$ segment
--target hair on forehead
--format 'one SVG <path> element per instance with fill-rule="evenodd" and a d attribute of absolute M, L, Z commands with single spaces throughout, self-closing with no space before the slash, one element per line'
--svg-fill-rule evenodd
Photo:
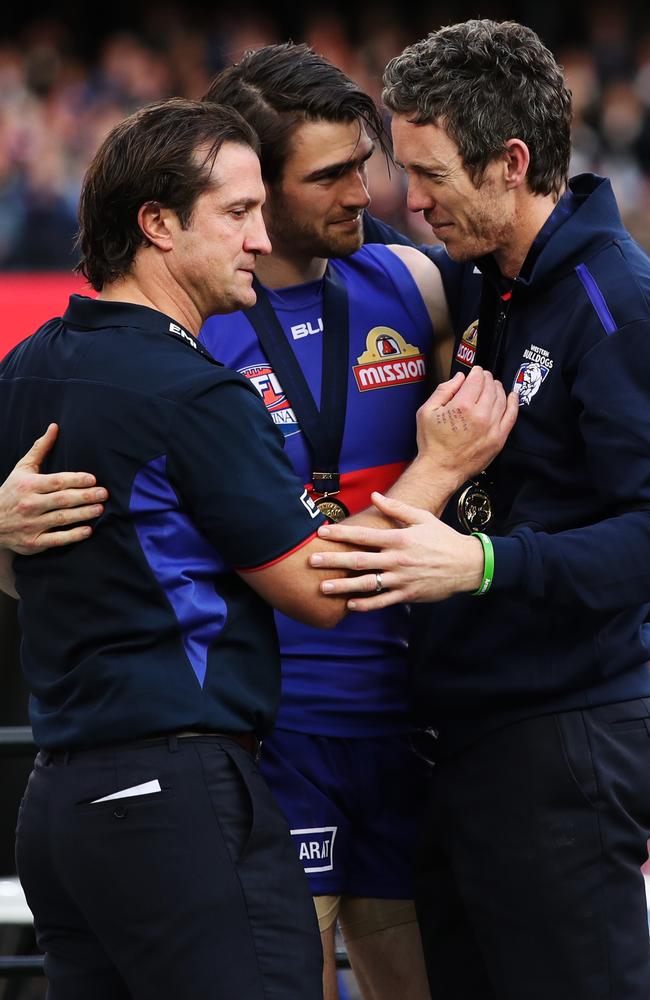
<path fill-rule="evenodd" d="M 232 106 L 252 125 L 260 138 L 262 171 L 265 181 L 273 183 L 280 179 L 290 149 L 292 135 L 300 125 L 310 121 L 343 122 L 358 121 L 387 154 L 390 147 L 382 117 L 372 98 L 338 68 L 306 45 L 288 42 L 246 52 L 239 62 L 221 72 L 213 81 L 203 100 Z"/>

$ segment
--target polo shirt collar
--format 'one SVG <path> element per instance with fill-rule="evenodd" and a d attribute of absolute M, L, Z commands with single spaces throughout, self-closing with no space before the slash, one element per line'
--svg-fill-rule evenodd
<path fill-rule="evenodd" d="M 221 366 L 203 346 L 200 342 L 175 320 L 160 311 L 141 305 L 93 298 L 73 293 L 62 319 L 71 326 L 89 329 L 110 329 L 121 328 L 140 329 L 156 333 L 165 333 L 186 344 L 208 360 Z"/>
<path fill-rule="evenodd" d="M 175 328 L 172 332 L 182 331 L 185 336 L 194 339 L 191 334 L 170 317 L 159 311 L 142 305 L 99 299 L 73 294 L 63 317 L 64 321 L 71 324 L 95 329 L 117 327 L 129 327 L 149 330 L 153 332 L 168 331 L 171 324 Z"/>

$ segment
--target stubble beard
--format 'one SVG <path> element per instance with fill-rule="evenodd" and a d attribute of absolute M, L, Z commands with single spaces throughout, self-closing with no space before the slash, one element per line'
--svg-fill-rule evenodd
<path fill-rule="evenodd" d="M 451 247 L 442 239 L 449 257 L 455 262 L 464 263 L 490 254 L 509 244 L 513 228 L 511 220 L 497 221 L 495 213 L 484 211 L 473 216 L 467 229 L 454 245 L 454 239 L 450 239 Z"/>
<path fill-rule="evenodd" d="M 295 219 L 287 205 L 280 202 L 275 204 L 271 217 L 266 219 L 269 236 L 275 253 L 294 257 L 333 259 L 348 257 L 360 249 L 363 243 L 363 221 L 360 217 L 357 230 L 351 233 L 337 233 L 334 227 L 325 223 L 322 232 L 311 225 L 302 223 Z"/>

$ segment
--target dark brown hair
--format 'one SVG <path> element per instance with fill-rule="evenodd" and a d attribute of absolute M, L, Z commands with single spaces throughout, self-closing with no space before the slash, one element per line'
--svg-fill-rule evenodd
<path fill-rule="evenodd" d="M 204 100 L 234 107 L 253 127 L 260 138 L 262 171 L 265 182 L 272 184 L 280 180 L 295 128 L 307 121 L 345 122 L 358 121 L 364 124 L 372 138 L 386 151 L 387 139 L 381 115 L 372 99 L 339 69 L 307 45 L 288 42 L 246 52 L 240 61 L 224 70 L 213 80 Z"/>
<path fill-rule="evenodd" d="M 418 124 L 434 123 L 441 125 L 455 142 L 474 183 L 478 184 L 488 164 L 504 152 L 507 140 L 517 138 L 525 142 L 530 150 L 530 163 L 527 178 L 531 191 L 541 194 L 559 193 L 567 182 L 570 154 L 571 96 L 558 63 L 533 30 L 515 22 L 497 22 L 485 19 L 468 21 L 442 28 L 407 48 L 387 65 L 384 75 L 383 101 L 390 110 Z"/>
<path fill-rule="evenodd" d="M 137 218 L 140 207 L 147 202 L 156 202 L 175 211 L 183 228 L 188 226 L 196 198 L 209 187 L 211 170 L 223 143 L 230 142 L 249 146 L 258 154 L 259 143 L 253 130 L 236 111 L 213 104 L 174 98 L 143 107 L 112 129 L 95 155 L 85 175 L 80 196 L 78 245 L 82 258 L 76 268 L 97 291 L 127 273 L 138 249 L 147 243 Z"/>

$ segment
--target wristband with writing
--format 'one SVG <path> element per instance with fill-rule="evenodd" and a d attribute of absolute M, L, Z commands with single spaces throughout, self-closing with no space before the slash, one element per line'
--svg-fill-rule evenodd
<path fill-rule="evenodd" d="M 471 596 L 480 596 L 485 594 L 489 590 L 493 580 L 494 572 L 494 551 L 491 539 L 483 533 L 474 531 L 473 536 L 479 540 L 483 549 L 484 560 L 483 577 L 480 585 L 476 591 L 472 592 Z"/>

